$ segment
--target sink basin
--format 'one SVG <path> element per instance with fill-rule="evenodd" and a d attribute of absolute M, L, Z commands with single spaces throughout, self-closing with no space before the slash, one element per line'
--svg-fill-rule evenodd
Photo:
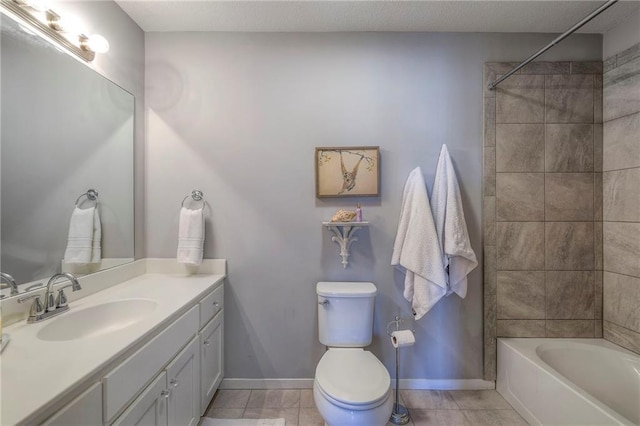
<path fill-rule="evenodd" d="M 71 310 L 52 320 L 36 334 L 39 339 L 47 341 L 65 341 L 97 337 L 126 328 L 148 317 L 157 307 L 157 302 L 146 299 L 124 299 L 97 305 L 76 311 Z"/>

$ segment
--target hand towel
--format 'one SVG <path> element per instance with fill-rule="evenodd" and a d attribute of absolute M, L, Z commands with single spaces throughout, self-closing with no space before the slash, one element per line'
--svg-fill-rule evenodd
<path fill-rule="evenodd" d="M 64 257 L 65 263 L 76 264 L 84 264 L 100 262 L 101 253 L 100 244 L 101 235 L 99 214 L 98 213 L 97 207 L 82 209 L 75 207 L 72 213 L 70 221 L 67 246 Z"/>
<path fill-rule="evenodd" d="M 448 267 L 448 294 L 455 292 L 462 298 L 466 297 L 467 289 L 467 276 L 478 264 L 475 254 L 471 246 L 464 214 L 460 191 L 454 168 L 446 146 L 443 144 L 439 157 L 431 200 L 431 207 L 434 215 L 435 225 L 443 255 L 442 261 L 445 271 Z"/>
<path fill-rule="evenodd" d="M 198 265 L 202 264 L 204 239 L 204 215 L 203 209 L 189 209 L 182 207 L 180 212 L 179 223 L 179 233 L 178 240 L 177 259 L 179 263 Z"/>
<path fill-rule="evenodd" d="M 412 303 L 415 319 L 419 319 L 427 313 L 446 293 L 446 277 L 442 262 L 442 254 L 431 211 L 424 180 L 419 166 L 410 173 L 404 188 L 400 215 L 396 238 L 394 244 L 391 265 L 405 267 L 404 297 Z"/>

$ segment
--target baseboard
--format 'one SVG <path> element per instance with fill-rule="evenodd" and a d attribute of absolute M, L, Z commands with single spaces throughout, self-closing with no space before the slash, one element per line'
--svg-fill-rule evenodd
<path fill-rule="evenodd" d="M 430 379 L 400 379 L 399 384 L 400 389 L 415 390 L 478 390 L 495 389 L 495 382 L 478 379 L 454 379 L 450 380 Z M 219 389 L 309 389 L 313 387 L 314 378 L 306 379 L 256 379 L 224 378 Z M 395 380 L 391 385 L 395 387 Z"/>

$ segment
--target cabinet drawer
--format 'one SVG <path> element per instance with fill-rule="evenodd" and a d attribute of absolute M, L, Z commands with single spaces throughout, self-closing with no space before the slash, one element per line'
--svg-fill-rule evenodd
<path fill-rule="evenodd" d="M 120 365 L 104 377 L 103 381 L 104 389 L 104 421 L 108 423 L 126 404 L 130 400 L 141 390 L 198 331 L 198 306 L 195 306 L 168 327 Z"/>
<path fill-rule="evenodd" d="M 97 383 L 64 407 L 41 425 L 44 426 L 76 426 L 98 425 L 102 423 L 102 388 L 101 383 Z"/>
<path fill-rule="evenodd" d="M 204 327 L 223 307 L 224 301 L 224 285 L 222 284 L 208 295 L 201 300 L 200 305 L 200 328 Z"/>

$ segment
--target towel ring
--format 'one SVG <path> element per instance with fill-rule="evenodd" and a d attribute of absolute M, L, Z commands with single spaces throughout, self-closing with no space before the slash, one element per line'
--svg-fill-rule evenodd
<path fill-rule="evenodd" d="M 98 193 L 97 191 L 93 189 L 89 189 L 86 193 L 82 194 L 76 199 L 75 204 L 77 207 L 79 202 L 79 201 L 84 197 L 91 201 L 95 201 L 96 207 L 99 201 L 98 198 Z"/>
<path fill-rule="evenodd" d="M 203 192 L 200 190 L 193 190 L 190 195 L 187 195 L 182 201 L 181 207 L 185 207 L 185 203 L 190 196 L 194 201 L 198 202 L 202 202 L 202 206 L 204 209 L 205 203 L 207 201 L 205 201 Z"/>

